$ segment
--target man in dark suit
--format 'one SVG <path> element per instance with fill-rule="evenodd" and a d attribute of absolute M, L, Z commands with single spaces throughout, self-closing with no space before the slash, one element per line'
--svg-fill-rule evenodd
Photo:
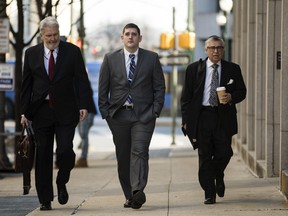
<path fill-rule="evenodd" d="M 69 198 L 65 184 L 69 182 L 70 172 L 74 168 L 75 160 L 75 154 L 73 150 L 73 140 L 76 127 L 79 121 L 85 119 L 88 113 L 87 110 L 91 92 L 89 81 L 80 49 L 76 46 L 66 42 L 60 41 L 59 29 L 59 25 L 56 19 L 52 17 L 48 17 L 40 22 L 40 34 L 43 42 L 28 49 L 25 53 L 23 72 L 23 79 L 21 93 L 21 107 L 22 111 L 21 124 L 24 125 L 31 121 L 35 133 L 36 147 L 36 153 L 35 176 L 37 194 L 41 205 L 39 210 L 51 210 L 51 201 L 53 201 L 53 186 L 52 182 L 53 164 L 53 153 L 54 135 L 57 143 L 56 154 L 56 166 L 59 168 L 56 181 L 58 193 L 58 200 L 60 204 L 66 204 Z"/>
<path fill-rule="evenodd" d="M 224 42 L 219 36 L 210 36 L 205 43 L 205 51 L 208 57 L 204 61 L 200 60 L 189 65 L 186 70 L 186 76 L 181 98 L 182 124 L 183 129 L 187 134 L 194 148 L 198 148 L 199 164 L 199 170 L 198 175 L 200 184 L 205 193 L 205 204 L 214 204 L 216 201 L 216 192 L 219 197 L 223 197 L 225 192 L 224 175 L 224 171 L 230 160 L 233 154 L 231 146 L 231 139 L 233 135 L 237 133 L 237 113 L 235 105 L 245 99 L 246 95 L 246 89 L 239 65 L 223 60 L 222 58 L 224 51 Z M 221 104 L 217 96 L 216 87 L 221 86 L 226 88 L 226 92 L 221 98 Z"/>
<path fill-rule="evenodd" d="M 144 189 L 147 183 L 148 173 L 149 146 L 155 126 L 155 122 L 161 111 L 164 103 L 165 87 L 165 83 L 162 68 L 157 54 L 153 52 L 139 48 L 139 44 L 142 39 L 138 26 L 132 23 L 128 23 L 123 29 L 121 38 L 124 45 L 124 48 L 105 55 L 100 71 L 99 82 L 99 108 L 102 116 L 107 122 L 112 133 L 115 146 L 118 165 L 118 174 L 121 186 L 125 196 L 126 200 L 124 207 L 138 209 L 145 203 L 146 199 Z"/>

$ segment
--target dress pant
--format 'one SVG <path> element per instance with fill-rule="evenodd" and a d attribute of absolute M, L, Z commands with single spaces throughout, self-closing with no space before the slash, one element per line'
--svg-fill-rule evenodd
<path fill-rule="evenodd" d="M 56 164 L 59 170 L 57 174 L 56 183 L 58 185 L 65 185 L 69 180 L 70 176 L 70 172 L 73 168 L 75 163 L 75 154 L 73 150 L 73 141 L 75 132 L 75 128 L 77 124 L 62 125 L 55 117 L 53 110 L 49 106 L 48 102 L 44 102 L 40 107 L 33 120 L 32 124 L 35 132 L 36 150 L 35 176 L 36 188 L 39 201 L 41 204 L 48 202 L 53 201 L 54 194 L 53 193 L 53 162 L 54 138 L 56 141 Z"/>
<path fill-rule="evenodd" d="M 115 145 L 117 161 L 118 165 L 118 175 L 120 183 L 126 199 L 131 199 L 134 191 L 140 190 L 143 191 L 147 184 L 149 167 L 148 163 L 149 157 L 149 149 L 150 143 L 155 126 L 155 118 L 149 122 L 144 124 L 138 120 L 133 109 L 128 110 L 123 107 L 115 114 L 113 118 L 109 117 L 106 119 L 113 136 L 113 140 Z"/>
<path fill-rule="evenodd" d="M 199 170 L 198 175 L 200 184 L 202 188 L 205 192 L 205 198 L 216 197 L 215 180 L 224 178 L 224 171 L 228 164 L 233 154 L 233 151 L 231 145 L 231 136 L 227 135 L 226 131 L 221 125 L 221 119 L 219 119 L 218 111 L 217 107 L 215 108 L 210 107 L 206 108 L 202 108 L 200 115 L 199 121 L 197 142 L 199 143 L 198 155 L 199 157 Z"/>

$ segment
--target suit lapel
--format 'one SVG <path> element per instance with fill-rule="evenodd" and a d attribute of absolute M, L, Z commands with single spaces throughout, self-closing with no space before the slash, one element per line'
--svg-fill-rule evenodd
<path fill-rule="evenodd" d="M 36 52 L 41 54 L 39 55 L 37 55 L 35 63 L 36 62 L 38 62 L 40 65 L 42 73 L 43 71 L 43 76 L 47 78 L 48 80 L 49 78 L 48 71 L 46 70 L 44 60 L 44 54 L 45 56 L 44 49 L 44 44 L 42 43 L 43 44 L 39 44 L 39 51 Z M 38 61 L 37 59 L 38 57 Z"/>
<path fill-rule="evenodd" d="M 133 77 L 131 85 L 133 85 L 134 82 L 136 78 L 140 68 L 141 68 L 141 66 L 143 59 L 143 50 L 140 48 L 139 47 L 138 53 L 138 57 L 136 65 L 136 67 Z"/>
<path fill-rule="evenodd" d="M 55 65 L 53 80 L 54 80 L 58 73 L 58 77 L 59 75 L 59 65 L 61 65 L 61 61 L 63 61 L 63 57 L 65 56 L 65 52 L 68 51 L 63 47 L 63 43 L 64 42 L 60 41 L 58 50 L 57 57 Z"/>
<path fill-rule="evenodd" d="M 118 54 L 117 59 L 118 57 L 117 61 L 118 62 L 116 63 L 120 65 L 118 67 L 120 71 L 119 72 L 123 75 L 123 79 L 125 79 L 127 84 L 128 85 L 129 85 L 127 76 L 126 67 L 125 56 L 124 51 L 122 48 Z"/>
<path fill-rule="evenodd" d="M 222 60 L 221 63 L 221 73 L 220 86 L 226 86 L 229 80 L 228 72 L 229 70 L 227 67 L 227 66 L 226 62 Z"/>
<path fill-rule="evenodd" d="M 206 65 L 207 57 L 203 62 L 201 58 L 199 61 L 199 65 L 197 67 L 197 80 L 200 80 L 196 82 L 198 83 L 196 84 L 200 83 L 198 84 L 200 85 L 196 85 L 196 91 L 203 92 L 205 84 L 206 72 Z"/>

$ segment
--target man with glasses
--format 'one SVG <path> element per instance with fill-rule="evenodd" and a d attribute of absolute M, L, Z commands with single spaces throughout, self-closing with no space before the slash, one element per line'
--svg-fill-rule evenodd
<path fill-rule="evenodd" d="M 220 197 L 224 197 L 225 190 L 224 177 L 224 171 L 228 164 L 233 154 L 231 143 L 232 136 L 237 133 L 237 127 L 236 104 L 245 99 L 246 95 L 246 88 L 239 65 L 222 59 L 224 52 L 224 41 L 220 37 L 213 35 L 208 38 L 205 42 L 205 52 L 208 57 L 204 60 L 200 60 L 189 65 L 186 70 L 185 82 L 182 92 L 181 101 L 182 123 L 183 130 L 188 136 L 194 148 L 198 148 L 199 166 L 198 178 L 201 186 L 205 193 L 205 199 L 204 204 L 212 204 L 216 203 L 216 194 Z M 221 104 L 216 91 L 219 86 L 225 87 L 226 91 L 221 97 Z"/>

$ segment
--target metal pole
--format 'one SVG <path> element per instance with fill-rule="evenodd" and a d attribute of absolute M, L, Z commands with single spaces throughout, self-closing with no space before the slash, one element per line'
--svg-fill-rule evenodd
<path fill-rule="evenodd" d="M 80 25 L 79 34 L 81 42 L 81 49 L 83 57 L 84 57 L 84 47 L 83 49 L 84 45 L 85 31 L 84 23 L 84 19 L 83 4 L 83 0 L 81 0 L 80 3 Z"/>
<path fill-rule="evenodd" d="M 221 32 L 222 30 L 223 37 L 222 37 L 225 43 L 225 52 L 224 54 L 225 60 L 229 61 L 229 46 L 227 34 L 227 25 L 228 19 L 227 12 L 223 11 L 225 12 L 223 12 L 225 17 L 226 17 L 226 23 L 220 28 L 222 28 Z"/>
<path fill-rule="evenodd" d="M 194 16 L 193 12 L 194 6 L 194 0 L 188 0 L 188 16 L 187 23 L 188 21 L 187 30 L 190 32 L 194 32 L 195 29 L 194 24 Z"/>
<path fill-rule="evenodd" d="M 172 68 L 172 106 L 171 110 L 172 116 L 172 141 L 171 145 L 175 145 L 176 144 L 175 141 L 176 125 L 177 109 L 177 93 L 178 75 L 178 70 L 176 65 L 173 65 Z M 176 32 L 175 23 L 175 7 L 173 7 L 173 23 L 174 41 L 173 54 L 176 55 L 177 55 L 178 51 L 177 50 L 177 44 Z"/>

